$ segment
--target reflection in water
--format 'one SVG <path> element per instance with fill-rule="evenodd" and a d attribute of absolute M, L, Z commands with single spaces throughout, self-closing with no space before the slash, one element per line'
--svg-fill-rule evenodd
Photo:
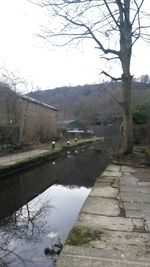
<path fill-rule="evenodd" d="M 57 257 L 57 253 L 50 253 L 45 256 L 45 249 L 49 248 L 50 252 L 64 242 L 70 230 L 77 219 L 78 214 L 85 200 L 88 195 L 97 175 L 103 170 L 107 163 L 106 157 L 93 148 L 81 148 L 79 152 L 72 151 L 62 158 L 56 160 L 54 166 L 51 161 L 41 166 L 2 181 L 0 185 L 0 211 L 1 218 L 6 218 L 1 220 L 0 235 L 0 266 L 5 266 L 18 267 L 22 266 L 33 267 L 52 267 Z"/>
<path fill-rule="evenodd" d="M 24 206 L 11 216 L 8 221 L 1 229 L 0 240 L 1 238 L 1 247 L 9 247 L 10 250 L 19 254 L 22 259 L 27 266 L 52 266 L 48 258 L 44 256 L 44 249 L 47 247 L 52 247 L 53 244 L 57 243 L 59 238 L 63 244 L 68 233 L 72 226 L 75 222 L 80 209 L 85 199 L 91 190 L 84 187 L 78 188 L 67 188 L 61 185 L 54 185 L 46 190 L 46 191 Z M 11 266 L 20 266 L 19 259 L 16 257 L 15 265 L 11 264 Z M 5 258 L 3 250 L 1 252 L 1 257 Z M 50 203 L 50 206 L 47 206 L 47 203 Z M 8 261 L 8 254 L 7 259 Z"/>

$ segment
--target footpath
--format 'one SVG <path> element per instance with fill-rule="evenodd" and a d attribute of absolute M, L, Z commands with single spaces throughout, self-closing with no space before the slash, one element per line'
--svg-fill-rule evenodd
<path fill-rule="evenodd" d="M 49 151 L 50 150 L 42 149 L 37 149 L 33 150 L 26 152 L 17 153 L 10 155 L 0 157 L 0 165 L 3 166 L 4 166 L 17 163 L 19 161 L 23 161 L 21 160 L 27 159 L 34 156 L 40 155 L 44 153 Z"/>
<path fill-rule="evenodd" d="M 77 221 L 68 238 L 58 259 L 56 266 L 59 267 L 128 267 L 145 267 L 150 266 L 150 168 L 121 166 L 112 164 L 111 163 L 97 180 L 91 192 L 82 208 Z"/>

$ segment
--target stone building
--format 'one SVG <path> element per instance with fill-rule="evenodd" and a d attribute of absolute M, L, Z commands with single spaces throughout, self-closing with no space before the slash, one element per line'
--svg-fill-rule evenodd
<path fill-rule="evenodd" d="M 38 101 L 30 97 L 21 95 L 11 90 L 8 86 L 4 85 L 0 85 L 0 143 L 16 143 L 31 144 L 41 142 L 45 142 L 55 137 L 56 135 L 56 125 L 57 109 L 44 103 Z"/>

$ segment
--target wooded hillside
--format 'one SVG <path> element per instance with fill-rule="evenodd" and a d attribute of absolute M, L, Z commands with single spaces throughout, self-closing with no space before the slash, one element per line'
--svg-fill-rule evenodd
<path fill-rule="evenodd" d="M 121 84 L 118 82 L 112 82 L 110 83 L 106 83 L 100 84 L 79 86 L 73 87 L 64 87 L 58 88 L 51 90 L 41 90 L 30 93 L 30 97 L 31 96 L 41 101 L 58 108 L 58 120 L 80 119 L 90 125 L 97 124 L 101 119 L 105 118 L 120 117 L 122 113 L 121 111 L 121 107 L 118 102 L 121 102 Z M 150 99 L 150 83 L 134 82 L 133 86 L 132 95 L 133 103 L 142 101 Z"/>

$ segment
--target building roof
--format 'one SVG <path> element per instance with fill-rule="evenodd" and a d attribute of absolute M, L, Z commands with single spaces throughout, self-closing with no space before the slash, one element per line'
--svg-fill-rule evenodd
<path fill-rule="evenodd" d="M 53 110 L 56 111 L 58 110 L 52 106 L 49 105 L 43 102 L 41 102 L 33 98 L 28 96 L 29 95 L 21 95 L 20 93 L 20 97 L 30 102 L 40 105 Z"/>
<path fill-rule="evenodd" d="M 76 122 L 78 120 L 67 120 L 60 122 L 63 124 L 69 124 L 73 122 Z"/>
<path fill-rule="evenodd" d="M 68 120 L 62 121 L 58 123 L 59 127 L 63 129 L 66 128 L 66 129 L 75 131 L 80 130 L 85 130 L 83 131 L 87 130 L 87 126 L 78 120 L 76 119 L 74 120 Z"/>
<path fill-rule="evenodd" d="M 29 95 L 23 95 L 20 93 L 12 90 L 8 85 L 4 84 L 1 84 L 0 82 L 0 91 L 3 95 L 5 92 L 9 92 L 12 93 L 21 98 L 26 100 L 27 101 L 37 104 L 50 109 L 56 111 L 58 110 L 54 107 L 47 104 L 43 102 L 41 102 L 33 98 L 28 96 Z"/>

